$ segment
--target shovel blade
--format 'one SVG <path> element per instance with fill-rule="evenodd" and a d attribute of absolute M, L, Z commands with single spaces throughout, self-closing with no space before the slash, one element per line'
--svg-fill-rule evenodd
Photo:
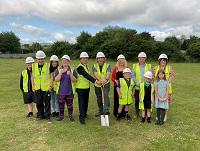
<path fill-rule="evenodd" d="M 109 126 L 109 119 L 108 115 L 101 115 L 101 126 Z"/>

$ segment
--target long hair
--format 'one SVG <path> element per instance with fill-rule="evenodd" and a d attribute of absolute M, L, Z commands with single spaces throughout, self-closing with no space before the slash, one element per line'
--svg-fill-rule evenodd
<path fill-rule="evenodd" d="M 158 81 L 160 81 L 159 74 L 160 73 L 164 74 L 164 78 L 162 79 L 166 80 L 166 78 L 165 71 L 161 69 L 158 71 L 158 73 L 156 79 Z"/>
<path fill-rule="evenodd" d="M 50 61 L 50 73 L 54 72 L 59 66 L 59 62 L 57 60 L 57 66 L 55 67 L 52 66 L 52 61 Z"/>
<path fill-rule="evenodd" d="M 128 67 L 127 61 L 124 59 L 119 59 L 118 61 L 117 59 L 116 66 L 118 69 L 119 65 L 119 61 L 123 61 L 124 65 L 124 67 Z"/>

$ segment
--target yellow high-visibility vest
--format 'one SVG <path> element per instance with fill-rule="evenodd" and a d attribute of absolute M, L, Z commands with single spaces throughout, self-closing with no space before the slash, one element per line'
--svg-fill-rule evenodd
<path fill-rule="evenodd" d="M 60 86 L 60 81 L 56 81 L 58 82 L 54 81 L 54 90 L 56 93 L 57 94 L 58 94 Z M 75 95 L 75 93 L 76 83 L 71 81 L 72 89 L 73 95 Z M 71 67 L 71 71 L 73 74 L 73 70 Z"/>
<path fill-rule="evenodd" d="M 86 89 L 90 88 L 90 81 L 88 80 L 77 72 L 78 76 L 77 83 L 76 84 L 76 88 L 82 89 Z M 89 74 L 90 74 L 90 70 L 84 65 L 80 63 L 77 68 L 80 66 L 84 68 L 85 71 Z"/>
<path fill-rule="evenodd" d="M 28 74 L 27 70 L 23 70 L 22 72 L 23 82 L 23 90 L 24 92 L 28 92 Z"/>
<path fill-rule="evenodd" d="M 137 64 L 133 64 L 132 70 L 135 72 L 135 77 L 136 81 L 140 84 L 141 82 L 145 82 L 143 81 L 145 80 L 140 78 L 144 76 L 142 74 L 141 76 L 140 66 L 138 62 Z M 145 64 L 144 71 L 145 74 L 146 72 L 151 70 L 151 64 Z M 137 87 L 134 89 L 139 90 L 139 86 L 135 86 Z"/>
<path fill-rule="evenodd" d="M 132 94 L 133 94 L 134 83 L 133 79 L 130 79 L 130 86 L 128 87 L 126 80 L 123 78 L 121 78 L 119 79 L 120 83 L 120 89 L 119 87 L 121 94 L 122 98 L 119 98 L 119 104 L 122 105 L 132 104 L 133 102 L 133 98 Z"/>
<path fill-rule="evenodd" d="M 97 62 L 95 65 L 94 63 L 94 67 L 97 71 L 97 76 L 103 80 L 106 80 L 107 72 L 107 70 L 109 66 L 109 64 L 105 63 L 103 65 L 102 70 L 101 72 L 98 64 Z M 99 85 L 95 83 L 96 88 L 97 87 L 101 87 Z M 110 82 L 109 79 L 106 83 L 106 84 Z"/>
<path fill-rule="evenodd" d="M 32 73 L 34 81 L 34 87 L 35 85 L 34 89 L 37 90 L 41 89 L 43 91 L 48 91 L 50 84 L 50 78 L 49 63 L 44 63 L 43 68 L 42 66 L 41 74 L 38 67 L 38 63 L 34 63 L 33 65 L 32 63 Z"/>
<path fill-rule="evenodd" d="M 145 94 L 144 83 L 143 81 L 142 83 L 140 83 L 139 98 L 139 108 L 140 110 L 144 110 L 144 102 L 143 102 Z M 154 99 L 154 96 L 153 98 L 154 95 L 153 96 L 154 91 L 154 86 L 151 82 L 151 101 L 155 100 Z M 152 112 L 152 108 L 151 106 L 151 110 Z"/>

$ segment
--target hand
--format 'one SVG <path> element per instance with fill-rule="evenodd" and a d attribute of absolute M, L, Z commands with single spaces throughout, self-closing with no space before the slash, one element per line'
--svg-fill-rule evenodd
<path fill-rule="evenodd" d="M 118 93 L 118 97 L 121 98 L 122 98 L 122 97 L 121 93 Z"/>
<path fill-rule="evenodd" d="M 71 71 L 67 71 L 67 75 L 70 75 L 71 73 Z"/>
<path fill-rule="evenodd" d="M 101 86 L 102 85 L 102 81 L 100 80 L 96 80 L 96 83 Z"/>
<path fill-rule="evenodd" d="M 59 73 L 62 74 L 68 70 L 66 69 L 61 69 L 60 68 Z"/>

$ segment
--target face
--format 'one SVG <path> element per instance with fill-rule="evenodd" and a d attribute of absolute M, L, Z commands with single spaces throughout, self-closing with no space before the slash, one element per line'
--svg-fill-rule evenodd
<path fill-rule="evenodd" d="M 70 61 L 66 59 L 62 59 L 61 62 L 63 67 L 68 67 L 70 63 Z"/>
<path fill-rule="evenodd" d="M 32 63 L 27 63 L 26 66 L 28 70 L 31 70 L 32 67 Z"/>
<path fill-rule="evenodd" d="M 80 60 L 82 64 L 87 64 L 88 62 L 88 58 L 81 58 Z"/>
<path fill-rule="evenodd" d="M 39 65 L 43 65 L 45 61 L 45 59 L 43 58 L 39 58 L 41 59 L 37 59 L 37 61 Z"/>
<path fill-rule="evenodd" d="M 125 59 L 118 59 L 119 66 L 120 65 L 125 65 Z"/>
<path fill-rule="evenodd" d="M 144 57 L 140 57 L 138 58 L 139 64 L 145 64 L 146 58 Z"/>
<path fill-rule="evenodd" d="M 57 67 L 58 63 L 57 61 L 52 61 L 52 65 L 53 67 Z"/>
<path fill-rule="evenodd" d="M 161 71 L 158 75 L 159 79 L 164 79 L 164 75 Z"/>
<path fill-rule="evenodd" d="M 151 83 L 152 79 L 151 79 L 144 77 L 144 78 L 147 83 Z"/>
<path fill-rule="evenodd" d="M 99 65 L 103 65 L 105 62 L 105 58 L 103 57 L 99 57 L 101 58 L 97 58 L 97 62 Z"/>
<path fill-rule="evenodd" d="M 160 62 L 160 64 L 161 66 L 165 66 L 167 63 L 165 59 L 161 59 Z"/>
<path fill-rule="evenodd" d="M 125 79 L 127 79 L 131 78 L 131 73 L 127 73 L 129 72 L 123 74 Z"/>

